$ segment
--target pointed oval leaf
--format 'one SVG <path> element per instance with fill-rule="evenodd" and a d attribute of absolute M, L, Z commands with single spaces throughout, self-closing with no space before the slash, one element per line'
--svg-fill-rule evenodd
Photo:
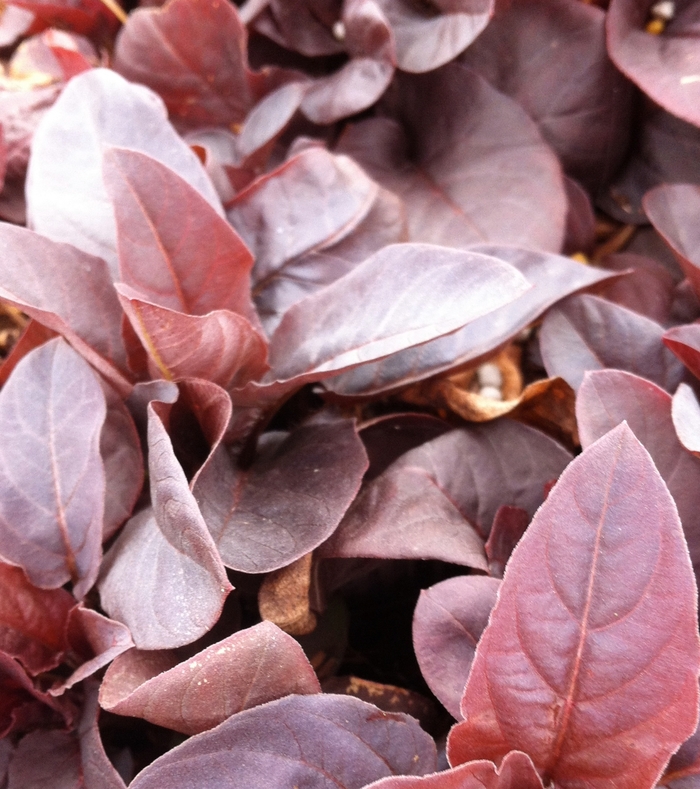
<path fill-rule="evenodd" d="M 247 63 L 247 34 L 234 5 L 214 0 L 172 0 L 162 8 L 142 8 L 130 15 L 117 40 L 114 59 L 114 69 L 130 81 L 146 85 L 162 97 L 172 117 L 189 126 L 226 126 L 243 121 L 261 88 L 260 81 L 249 71 Z"/>
<path fill-rule="evenodd" d="M 108 263 L 114 279 L 118 278 L 116 225 L 111 203 L 103 181 L 103 154 L 105 146 L 121 146 L 147 153 L 173 169 L 198 190 L 218 212 L 222 212 L 220 201 L 199 160 L 169 124 L 166 111 L 160 99 L 145 87 L 129 83 L 113 71 L 101 68 L 85 72 L 71 79 L 59 98 L 43 119 L 33 139 L 32 152 L 27 178 L 28 223 L 34 230 L 54 240 L 68 242 L 89 253 L 102 258 Z"/>
<path fill-rule="evenodd" d="M 208 631 L 218 619 L 225 599 L 231 589 L 224 567 L 188 486 L 185 475 L 175 456 L 171 442 L 160 417 L 151 402 L 148 407 L 149 472 L 153 507 L 140 512 L 128 522 L 105 558 L 98 586 L 103 607 L 112 618 L 129 626 L 135 645 L 141 649 L 167 649 L 190 643 Z"/>
<path fill-rule="evenodd" d="M 615 368 L 637 374 L 650 380 L 670 391 L 674 390 L 683 377 L 683 368 L 663 344 L 664 328 L 657 323 L 618 305 L 593 295 L 584 294 L 572 297 L 549 311 L 542 325 L 539 336 L 543 362 L 549 376 L 561 376 L 574 389 L 578 389 L 586 371 Z"/>
<path fill-rule="evenodd" d="M 679 441 L 672 421 L 672 398 L 668 393 L 652 383 L 626 372 L 614 370 L 587 373 L 577 396 L 576 412 L 582 445 L 586 448 L 624 420 L 651 455 L 677 506 L 694 566 L 700 568 L 700 460 L 692 456 Z"/>
<path fill-rule="evenodd" d="M 386 778 L 369 785 L 366 789 L 542 789 L 542 782 L 529 756 L 519 751 L 512 751 L 506 755 L 498 769 L 494 763 L 487 761 L 473 761 L 444 772 L 420 777 L 403 776 L 394 778 Z"/>
<path fill-rule="evenodd" d="M 265 286 L 269 278 L 279 275 L 289 261 L 304 253 L 336 243 L 354 229 L 368 213 L 378 193 L 378 186 L 349 157 L 335 155 L 320 147 L 312 147 L 293 156 L 278 168 L 258 179 L 237 195 L 227 208 L 228 219 L 254 255 L 253 284 L 255 293 Z"/>
<path fill-rule="evenodd" d="M 130 387 L 126 353 L 120 330 L 122 312 L 112 287 L 110 273 L 104 262 L 68 244 L 57 243 L 26 229 L 0 223 L 0 297 L 15 304 L 40 323 L 61 334 L 122 393 L 128 393 Z"/>
<path fill-rule="evenodd" d="M 683 271 L 690 281 L 696 293 L 700 293 L 700 256 L 698 252 L 700 237 L 695 219 L 700 208 L 700 186 L 692 184 L 663 184 L 647 192 L 643 200 L 644 211 L 656 229 L 671 248 Z"/>
<path fill-rule="evenodd" d="M 692 2 L 681 2 L 674 4 L 675 14 L 660 35 L 652 35 L 644 30 L 652 3 L 635 0 L 612 0 L 607 17 L 608 47 L 611 57 L 619 69 L 657 103 L 673 114 L 700 127 L 700 76 L 698 72 L 697 50 L 700 43 L 697 30 L 697 6 Z"/>
<path fill-rule="evenodd" d="M 284 316 L 271 340 L 269 378 L 289 379 L 308 374 L 326 373 L 377 359 L 449 333 L 515 299 L 531 288 L 523 276 L 508 264 L 484 255 L 425 244 L 398 244 L 385 247 L 340 279 L 294 305 Z M 392 308 L 387 311 L 387 291 L 391 293 Z"/>
<path fill-rule="evenodd" d="M 332 534 L 356 495 L 368 463 L 362 444 L 351 420 L 324 424 L 302 426 L 246 470 L 238 468 L 225 447 L 221 445 L 209 459 L 194 485 L 194 493 L 206 523 L 226 566 L 249 573 L 259 573 L 284 567 L 315 548 Z"/>
<path fill-rule="evenodd" d="M 130 785 L 130 789 L 183 789 L 187 787 L 221 786 L 224 782 L 249 789 L 301 786 L 317 789 L 360 789 L 370 782 L 386 776 L 401 774 L 421 775 L 435 769 L 435 744 L 413 718 L 399 713 L 386 713 L 371 705 L 349 697 L 326 694 L 315 694 L 310 696 L 291 696 L 234 715 L 215 729 L 193 737 L 146 768 Z"/>
<path fill-rule="evenodd" d="M 250 293 L 250 272 L 253 261 L 252 255 L 235 231 L 190 184 L 172 170 L 146 154 L 121 148 L 108 148 L 104 158 L 104 176 L 107 189 L 113 202 L 117 224 L 119 263 L 122 281 L 158 305 L 190 315 L 203 315 L 216 309 L 228 309 L 253 321 L 257 320 Z"/>
<path fill-rule="evenodd" d="M 693 324 L 677 326 L 665 332 L 663 336 L 663 341 L 667 347 L 671 350 L 696 377 L 700 377 L 700 326 Z"/>
<path fill-rule="evenodd" d="M 66 627 L 71 610 L 75 607 L 75 599 L 63 589 L 42 590 L 32 585 L 21 568 L 1 563 L 0 568 L 0 650 L 7 655 L 20 661 L 29 674 L 34 675 L 54 668 L 59 664 L 68 645 L 66 637 Z"/>
<path fill-rule="evenodd" d="M 500 586 L 499 579 L 473 575 L 448 579 L 421 592 L 413 617 L 413 641 L 415 653 L 422 673 L 429 687 L 454 718 L 461 720 L 460 705 L 478 641 L 486 626 Z"/>
<path fill-rule="evenodd" d="M 609 272 L 580 264 L 566 257 L 517 248 L 488 245 L 476 245 L 473 250 L 502 260 L 513 266 L 534 286 L 512 302 L 468 324 L 462 329 L 419 347 L 394 354 L 386 360 L 362 366 L 327 381 L 324 386 L 339 394 L 348 395 L 374 394 L 385 390 L 406 385 L 458 366 L 464 365 L 492 352 L 515 336 L 557 301 L 579 290 L 591 287 L 611 277 Z"/>
<path fill-rule="evenodd" d="M 353 157 L 378 183 L 399 195 L 406 203 L 410 240 L 464 248 L 477 243 L 509 244 L 558 253 L 564 238 L 567 203 L 561 167 L 553 151 L 542 138 L 534 122 L 515 100 L 497 91 L 477 73 L 456 63 L 417 77 L 405 75 L 398 80 L 396 98 L 405 127 L 388 118 L 374 118 L 352 125 L 341 138 L 337 150 Z M 493 178 L 493 172 L 500 172 L 503 177 Z"/>
<path fill-rule="evenodd" d="M 0 536 L 0 554 L 11 563 L 21 566 L 35 585 L 41 588 L 56 588 L 73 581 L 75 595 L 82 598 L 94 582 L 100 565 L 105 492 L 104 466 L 100 454 L 100 435 L 106 414 L 105 396 L 96 375 L 85 361 L 61 339 L 57 338 L 31 352 L 17 366 L 0 393 Z"/>
<path fill-rule="evenodd" d="M 696 586 L 675 506 L 649 455 L 624 423 L 590 447 L 567 468 L 512 555 L 489 624 L 481 638 L 462 702 L 464 720 L 451 731 L 447 748 L 452 765 L 470 761 L 476 753 L 497 761 L 514 748 L 528 753 L 545 781 L 563 788 L 586 786 L 628 789 L 654 785 L 671 753 L 694 731 L 697 719 L 700 642 L 697 630 Z"/>
<path fill-rule="evenodd" d="M 149 356 L 149 363 L 153 376 L 170 380 L 186 378 L 199 378 L 211 381 L 225 388 L 242 385 L 252 379 L 259 378 L 267 369 L 267 341 L 246 318 L 228 310 L 216 310 L 204 315 L 189 315 L 151 303 L 131 287 L 118 283 L 116 287 L 119 299 L 135 332 Z"/>
<path fill-rule="evenodd" d="M 102 707 L 117 714 L 140 717 L 158 725 L 187 734 L 196 734 L 212 728 L 236 713 L 291 694 L 320 693 L 321 689 L 316 675 L 298 643 L 270 622 L 263 622 L 255 626 L 238 632 L 198 653 L 188 660 L 160 673 L 149 665 L 160 653 L 149 653 L 133 650 L 118 657 L 107 671 L 100 690 L 100 702 Z"/>
<path fill-rule="evenodd" d="M 439 2 L 429 7 L 409 3 L 404 0 L 378 0 L 378 4 L 386 16 L 395 39 L 397 64 L 403 71 L 419 73 L 433 70 L 452 60 L 471 44 L 487 25 L 494 9 L 494 0 L 485 0 L 449 2 Z"/>
<path fill-rule="evenodd" d="M 406 453 L 364 488 L 352 505 L 336 532 L 320 549 L 321 555 L 333 557 L 430 558 L 462 564 L 488 571 L 483 542 L 487 537 L 497 510 L 504 504 L 521 507 L 531 515 L 544 499 L 545 485 L 558 477 L 571 458 L 570 454 L 551 438 L 528 426 L 505 419 L 452 431 Z"/>
<path fill-rule="evenodd" d="M 683 446 L 695 455 L 700 457 L 700 405 L 692 389 L 689 385 L 682 383 L 674 395 L 672 402 L 672 418 L 676 433 Z"/>

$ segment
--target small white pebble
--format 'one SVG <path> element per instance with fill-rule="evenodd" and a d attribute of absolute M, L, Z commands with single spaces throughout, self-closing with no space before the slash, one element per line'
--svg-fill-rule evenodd
<path fill-rule="evenodd" d="M 332 29 L 332 33 L 335 39 L 340 42 L 344 41 L 346 36 L 346 31 L 344 23 L 341 20 L 337 20 L 333 25 Z"/>
<path fill-rule="evenodd" d="M 481 387 L 491 387 L 500 388 L 503 381 L 501 372 L 498 366 L 493 363 L 485 363 L 477 368 L 477 378 Z"/>
<path fill-rule="evenodd" d="M 493 386 L 486 386 L 481 388 L 479 394 L 483 397 L 494 400 L 501 401 L 503 400 L 503 396 L 501 390 Z"/>
<path fill-rule="evenodd" d="M 667 22 L 672 20 L 675 15 L 675 3 L 671 0 L 660 0 L 660 2 L 655 3 L 651 8 L 650 12 L 653 17 Z"/>

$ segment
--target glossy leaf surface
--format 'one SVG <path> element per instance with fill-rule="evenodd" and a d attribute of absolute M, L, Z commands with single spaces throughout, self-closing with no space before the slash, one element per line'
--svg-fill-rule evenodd
<path fill-rule="evenodd" d="M 104 469 L 99 448 L 100 436 L 106 413 L 105 398 L 97 378 L 86 362 L 61 339 L 55 339 L 33 351 L 21 361 L 0 393 L 0 434 L 4 437 L 0 447 L 0 552 L 5 559 L 22 567 L 35 585 L 44 588 L 56 588 L 73 581 L 75 596 L 82 597 L 94 583 L 100 565 L 105 489 Z"/>
<path fill-rule="evenodd" d="M 370 782 L 389 775 L 404 774 L 424 774 L 435 769 L 435 747 L 431 738 L 422 731 L 414 719 L 399 713 L 384 713 L 373 706 L 351 698 L 326 694 L 292 696 L 234 715 L 215 729 L 192 738 L 145 769 L 131 785 L 132 789 L 183 789 L 196 786 L 200 789 L 213 789 L 222 785 L 222 780 L 252 789 L 274 786 L 307 786 L 311 789 L 360 789 Z"/>
<path fill-rule="evenodd" d="M 672 418 L 676 433 L 683 446 L 697 456 L 700 456 L 700 405 L 691 387 L 686 384 L 681 384 L 673 397 L 672 406 Z"/>
<path fill-rule="evenodd" d="M 105 183 L 113 203 L 117 224 L 120 279 L 158 305 L 190 315 L 203 315 L 216 309 L 228 309 L 255 322 L 256 318 L 250 295 L 250 271 L 253 262 L 252 255 L 232 228 L 193 187 L 171 169 L 145 154 L 120 148 L 111 148 L 106 151 L 103 164 Z"/>
<path fill-rule="evenodd" d="M 325 387 L 344 395 L 372 394 L 408 384 L 475 360 L 495 350 L 512 338 L 557 301 L 579 290 L 595 286 L 611 276 L 606 272 L 582 265 L 562 256 L 511 247 L 481 245 L 473 247 L 473 251 L 493 256 L 512 265 L 532 284 L 532 288 L 512 302 L 472 322 L 455 332 L 416 348 L 396 353 L 386 360 L 362 366 L 327 381 Z"/>
<path fill-rule="evenodd" d="M 34 137 L 27 186 L 29 223 L 34 230 L 54 240 L 68 242 L 89 253 L 104 259 L 109 265 L 113 278 L 117 279 L 116 224 L 111 203 L 104 184 L 102 158 L 105 146 L 121 146 L 147 153 L 172 168 L 196 188 L 217 210 L 221 210 L 219 198 L 196 156 L 176 133 L 167 120 L 165 107 L 157 96 L 144 87 L 129 83 L 110 69 L 94 69 L 72 79 L 58 100 L 47 114 Z M 62 156 L 55 155 L 60 146 Z"/>
<path fill-rule="evenodd" d="M 212 728 L 236 713 L 291 694 L 320 693 L 320 686 L 313 670 L 297 642 L 270 622 L 263 622 L 250 628 L 240 631 L 194 655 L 191 659 L 170 667 L 170 653 L 133 650 L 117 658 L 108 669 L 100 691 L 100 702 L 102 707 L 118 714 L 145 718 L 158 725 L 187 734 L 195 734 Z"/>
<path fill-rule="evenodd" d="M 583 772 L 588 786 L 652 787 L 670 755 L 696 728 L 700 646 L 696 624 L 696 587 L 677 514 L 670 496 L 651 459 L 626 425 L 621 425 L 594 444 L 569 466 L 530 526 L 510 561 L 492 617 L 479 645 L 461 707 L 466 720 L 452 730 L 447 748 L 452 765 L 469 761 L 475 753 L 498 760 L 510 750 L 521 749 L 528 753 L 543 777 L 561 787 L 580 786 Z"/>

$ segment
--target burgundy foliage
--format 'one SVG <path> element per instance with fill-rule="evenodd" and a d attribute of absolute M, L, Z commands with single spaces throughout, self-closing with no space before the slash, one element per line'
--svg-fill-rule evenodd
<path fill-rule="evenodd" d="M 122 0 L 10 0 L 0 8 L 0 711 L 0 789 L 661 789 L 697 789 L 700 774 L 698 576 L 700 572 L 700 0 Z"/>

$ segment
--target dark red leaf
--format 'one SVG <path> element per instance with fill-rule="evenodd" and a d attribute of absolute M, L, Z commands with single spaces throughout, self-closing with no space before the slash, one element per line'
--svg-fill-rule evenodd
<path fill-rule="evenodd" d="M 497 579 L 474 575 L 451 578 L 421 592 L 413 617 L 413 641 L 415 653 L 422 673 L 429 687 L 454 718 L 461 720 L 460 704 L 478 641 L 487 623 L 492 608 L 495 603 L 500 583 Z"/>
<path fill-rule="evenodd" d="M 683 368 L 663 344 L 664 328 L 657 323 L 618 305 L 593 295 L 584 294 L 572 297 L 549 311 L 542 325 L 539 336 L 542 359 L 548 375 L 563 377 L 575 390 L 579 387 L 586 371 L 615 368 L 641 375 L 670 391 L 676 388 L 684 373 Z"/>
<path fill-rule="evenodd" d="M 332 26 L 340 17 L 340 0 L 270 0 L 264 4 L 265 9 L 261 15 L 255 14 L 255 29 L 283 46 L 310 57 L 340 53 L 343 49 L 342 45 L 332 33 Z"/>
<path fill-rule="evenodd" d="M 251 573 L 270 571 L 287 565 L 315 548 L 332 534 L 356 495 L 367 466 L 367 458 L 352 421 L 346 420 L 324 424 L 302 426 L 287 437 L 272 434 L 263 439 L 261 456 L 248 470 L 239 469 L 224 445 L 218 448 L 199 475 L 194 486 L 194 493 L 205 521 L 226 566 Z"/>
<path fill-rule="evenodd" d="M 405 199 L 410 240 L 441 244 L 462 248 L 482 242 L 519 245 L 558 253 L 563 241 L 567 201 L 559 162 L 519 103 L 492 88 L 484 79 L 471 70 L 455 63 L 432 73 L 399 79 L 396 95 L 405 129 L 398 122 L 388 118 L 371 118 L 350 127 L 341 138 L 337 151 L 352 156 L 376 181 Z M 504 173 L 502 178 L 490 177 L 495 172 Z"/>
<path fill-rule="evenodd" d="M 31 162 L 27 178 L 27 196 L 29 223 L 34 230 L 54 240 L 68 242 L 89 253 L 102 258 L 107 262 L 114 278 L 118 278 L 116 224 L 111 201 L 104 185 L 102 156 L 106 146 L 120 146 L 147 153 L 174 170 L 203 195 L 217 211 L 222 211 L 219 198 L 196 156 L 168 123 L 165 108 L 157 96 L 142 86 L 131 84 L 110 69 L 94 69 L 73 78 L 46 116 L 33 140 Z"/>
<path fill-rule="evenodd" d="M 420 775 L 435 769 L 435 747 L 431 738 L 422 731 L 414 719 L 399 713 L 385 713 L 371 705 L 349 697 L 329 694 L 315 694 L 308 696 L 292 696 L 234 715 L 215 729 L 195 736 L 157 760 L 136 777 L 129 789 L 184 789 L 188 786 L 221 786 L 223 782 L 249 789 L 267 789 L 271 786 L 287 787 L 308 786 L 317 789 L 360 789 L 372 781 L 389 775 L 404 774 Z"/>
<path fill-rule="evenodd" d="M 149 470 L 152 507 L 141 511 L 128 522 L 105 558 L 98 584 L 103 608 L 115 619 L 129 626 L 135 644 L 141 649 L 167 649 L 190 643 L 209 631 L 220 615 L 224 601 L 231 589 L 224 567 L 173 451 L 172 445 L 156 407 L 152 402 L 148 407 Z"/>
<path fill-rule="evenodd" d="M 507 505 L 502 505 L 496 512 L 488 539 L 485 545 L 485 549 L 489 564 L 489 573 L 496 578 L 502 578 L 505 567 L 515 546 L 527 529 L 530 519 L 528 512 L 520 508 Z M 551 486 L 549 481 L 545 486 L 547 492 Z"/>
<path fill-rule="evenodd" d="M 672 419 L 672 399 L 669 394 L 650 382 L 628 373 L 615 370 L 587 373 L 578 393 L 576 411 L 582 445 L 586 447 L 625 420 L 650 454 L 676 503 L 694 566 L 700 569 L 700 461 L 691 455 L 678 440 Z"/>
<path fill-rule="evenodd" d="M 264 90 L 264 77 L 248 70 L 246 32 L 233 3 L 214 0 L 171 0 L 161 8 L 142 8 L 135 11 L 121 30 L 115 51 L 114 69 L 130 81 L 145 84 L 162 97 L 172 118 L 188 126 L 226 126 L 242 122 L 251 106 Z"/>
<path fill-rule="evenodd" d="M 645 195 L 643 203 L 644 209 L 651 222 L 671 248 L 683 271 L 690 281 L 696 293 L 700 295 L 700 257 L 697 252 L 700 241 L 696 220 L 697 212 L 700 207 L 700 186 L 689 184 L 663 184 L 650 191 Z"/>
<path fill-rule="evenodd" d="M 236 713 L 291 694 L 320 693 L 321 688 L 314 672 L 298 643 L 270 622 L 263 622 L 248 629 L 240 631 L 196 654 L 188 660 L 171 667 L 162 652 L 146 652 L 132 650 L 117 658 L 107 671 L 100 690 L 100 703 L 103 708 L 121 715 L 142 717 L 158 725 L 188 734 L 196 734 L 212 728 Z"/>
<path fill-rule="evenodd" d="M 204 315 L 215 310 L 229 310 L 239 314 L 255 324 L 257 317 L 250 295 L 250 272 L 253 262 L 252 255 L 232 228 L 193 187 L 169 168 L 145 154 L 120 148 L 106 150 L 103 167 L 106 187 L 113 202 L 117 224 L 120 277 L 123 282 L 141 293 L 145 299 L 166 308 L 190 315 Z"/>
<path fill-rule="evenodd" d="M 41 588 L 56 588 L 72 580 L 75 597 L 82 598 L 94 583 L 100 565 L 105 489 L 104 467 L 100 454 L 100 436 L 106 413 L 105 397 L 98 379 L 88 364 L 59 337 L 33 351 L 20 362 L 0 393 L 0 522 L 0 552 L 7 561 L 22 566 L 33 584 Z"/>
<path fill-rule="evenodd" d="M 49 786 L 53 789 L 126 789 L 125 784 L 110 762 L 104 750 L 97 725 L 97 686 L 89 686 L 81 718 L 75 731 L 53 731 L 39 730 L 26 735 L 19 743 L 13 754 L 9 765 L 7 789 L 44 789 Z"/>
<path fill-rule="evenodd" d="M 116 287 L 120 302 L 135 332 L 149 356 L 149 367 L 153 376 L 172 380 L 186 378 L 200 378 L 214 382 L 225 388 L 243 385 L 252 379 L 259 378 L 267 369 L 267 341 L 246 318 L 229 310 L 216 310 L 203 315 L 187 315 L 155 304 L 141 297 L 139 292 L 128 286 L 118 283 Z"/>
<path fill-rule="evenodd" d="M 579 290 L 593 286 L 611 277 L 609 273 L 576 262 L 562 256 L 509 247 L 482 245 L 473 247 L 473 250 L 508 262 L 523 274 L 533 287 L 511 303 L 480 318 L 451 334 L 419 347 L 394 354 L 385 361 L 366 365 L 327 381 L 324 386 L 339 394 L 348 395 L 373 394 L 412 383 L 452 368 L 475 362 L 480 357 L 490 354 L 515 336 L 557 301 Z"/>
<path fill-rule="evenodd" d="M 0 363 L 0 386 L 4 385 L 12 372 L 21 359 L 31 351 L 53 338 L 57 336 L 56 332 L 44 326 L 36 320 L 30 319 L 22 331 L 18 339 L 7 356 Z"/>
<path fill-rule="evenodd" d="M 320 550 L 321 555 L 332 557 L 429 558 L 466 565 L 486 571 L 488 567 L 483 545 L 498 509 L 503 504 L 520 506 L 531 515 L 543 500 L 545 482 L 558 477 L 572 456 L 552 439 L 532 428 L 508 419 L 452 431 L 405 453 L 382 474 L 367 485 L 352 505 L 337 531 Z"/>
<path fill-rule="evenodd" d="M 127 394 L 130 388 L 126 354 L 120 331 L 121 309 L 112 287 L 110 274 L 104 262 L 69 245 L 54 242 L 28 230 L 1 223 L 0 228 L 0 297 L 15 304 L 40 323 L 61 334 L 122 393 Z"/>
<path fill-rule="evenodd" d="M 506 755 L 498 769 L 491 761 L 473 761 L 444 772 L 417 778 L 407 777 L 386 778 L 369 785 L 366 789 L 542 789 L 542 782 L 529 756 L 519 751 L 512 751 Z"/>
<path fill-rule="evenodd" d="M 651 257 L 626 252 L 605 257 L 602 262 L 606 269 L 622 272 L 627 271 L 627 275 L 611 282 L 603 290 L 605 298 L 640 314 L 663 325 L 667 325 L 671 320 L 671 313 L 673 305 L 675 282 L 674 278 L 666 266 Z"/>
<path fill-rule="evenodd" d="M 697 72 L 698 25 L 698 5 L 692 0 L 675 3 L 673 17 L 659 35 L 652 35 L 644 29 L 654 0 L 612 0 L 608 14 L 607 26 L 609 52 L 616 66 L 656 102 L 675 115 L 700 127 L 700 112 L 697 107 L 700 100 L 700 76 Z"/>
<path fill-rule="evenodd" d="M 650 457 L 626 425 L 621 425 L 590 447 L 570 465 L 541 508 L 511 558 L 491 618 L 479 644 L 462 703 L 465 720 L 451 731 L 447 751 L 452 765 L 478 757 L 499 760 L 512 749 L 528 752 L 544 780 L 560 787 L 653 787 L 670 755 L 694 731 L 697 720 L 698 672 L 700 665 L 700 641 L 697 630 L 696 587 L 675 506 Z"/>
<path fill-rule="evenodd" d="M 63 589 L 41 590 L 30 584 L 22 569 L 2 563 L 0 567 L 0 650 L 10 657 L 18 659 L 29 673 L 33 675 L 52 669 L 59 664 L 68 645 L 66 638 L 66 628 L 69 614 L 75 605 L 75 599 Z"/>
<path fill-rule="evenodd" d="M 485 30 L 459 60 L 476 70 L 496 88 L 516 100 L 537 124 L 542 135 L 558 154 L 567 173 L 594 189 L 606 184 L 616 172 L 627 149 L 630 117 L 631 93 L 629 84 L 613 65 L 607 55 L 605 36 L 605 13 L 594 5 L 568 0 L 510 0 L 499 5 L 496 14 Z"/>
<path fill-rule="evenodd" d="M 575 180 L 566 176 L 564 181 L 568 200 L 568 206 L 564 244 L 562 252 L 566 255 L 572 255 L 578 253 L 588 254 L 592 252 L 595 242 L 595 230 L 596 218 L 591 200 L 586 190 Z"/>
<path fill-rule="evenodd" d="M 697 728 L 695 732 L 671 758 L 658 785 L 676 789 L 693 789 L 697 784 L 700 773 L 700 732 Z"/>
<path fill-rule="evenodd" d="M 376 0 L 386 16 L 395 39 L 397 64 L 401 70 L 409 72 L 424 72 L 433 70 L 452 60 L 471 44 L 487 25 L 493 12 L 494 0 L 459 0 L 455 2 L 440 0 L 427 7 L 404 0 Z"/>
<path fill-rule="evenodd" d="M 696 377 L 700 377 L 700 326 L 696 324 L 678 326 L 668 330 L 663 336 L 663 340 L 665 344 L 683 363 Z"/>

